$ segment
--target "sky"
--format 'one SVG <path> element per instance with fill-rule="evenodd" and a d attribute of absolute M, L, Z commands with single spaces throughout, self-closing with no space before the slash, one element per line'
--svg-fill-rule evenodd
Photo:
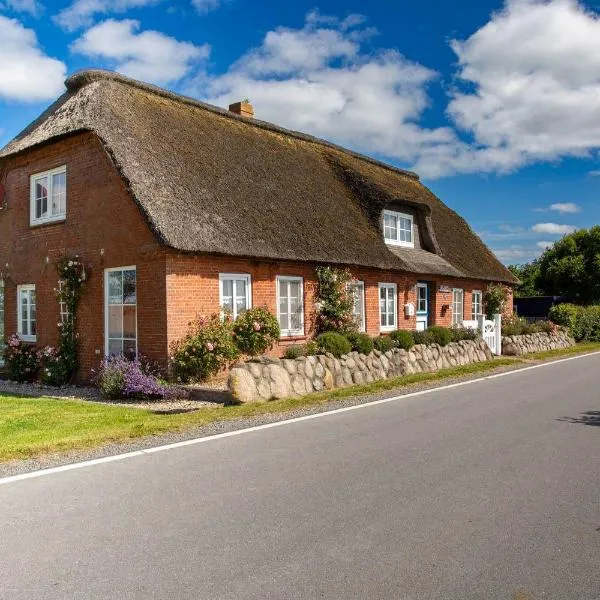
<path fill-rule="evenodd" d="M 0 147 L 9 141 L 64 91 L 64 79 L 79 68 L 106 68 L 224 107 L 232 102 L 249 98 L 258 118 L 322 137 L 397 166 L 414 170 L 442 200 L 463 216 L 503 262 L 510 265 L 530 261 L 564 234 L 600 223 L 600 0 L 381 0 L 298 0 L 294 2 L 233 0 L 0 0 Z"/>

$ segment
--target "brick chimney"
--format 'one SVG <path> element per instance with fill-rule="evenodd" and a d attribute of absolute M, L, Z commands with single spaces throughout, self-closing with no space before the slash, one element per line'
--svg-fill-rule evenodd
<path fill-rule="evenodd" d="M 249 118 L 254 118 L 254 109 L 251 103 L 247 100 L 242 100 L 244 101 L 234 103 L 229 105 L 229 111 L 242 116 Z"/>

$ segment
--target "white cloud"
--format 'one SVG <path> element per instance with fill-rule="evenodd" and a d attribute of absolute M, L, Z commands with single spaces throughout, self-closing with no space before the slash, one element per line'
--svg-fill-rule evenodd
<path fill-rule="evenodd" d="M 4 0 L 0 2 L 0 10 L 5 9 L 11 10 L 15 12 L 23 12 L 28 13 L 35 17 L 39 16 L 43 10 L 43 6 L 36 0 Z"/>
<path fill-rule="evenodd" d="M 468 91 L 455 90 L 447 110 L 452 121 L 474 139 L 471 146 L 456 144 L 436 147 L 434 153 L 425 153 L 417 162 L 417 167 L 441 175 L 459 172 L 508 171 L 529 163 L 556 159 L 566 156 L 586 156 L 600 145 L 600 18 L 575 0 L 509 0 L 502 11 L 493 14 L 489 22 L 464 41 L 453 40 L 451 45 L 458 57 L 458 84 L 466 83 Z"/>
<path fill-rule="evenodd" d="M 577 213 L 581 211 L 580 206 L 575 203 L 571 202 L 565 203 L 554 203 L 550 205 L 549 210 L 554 211 L 561 213 Z"/>
<path fill-rule="evenodd" d="M 132 9 L 157 4 L 163 0 L 74 0 L 74 2 L 64 9 L 59 12 L 54 18 L 55 22 L 64 29 L 71 31 L 92 25 L 94 16 L 98 14 L 124 13 Z"/>
<path fill-rule="evenodd" d="M 539 256 L 541 252 L 539 248 L 535 247 L 530 247 L 519 245 L 512 245 L 506 248 L 494 249 L 493 251 L 497 258 L 506 264 L 530 262 Z"/>
<path fill-rule="evenodd" d="M 192 0 L 192 4 L 198 13 L 203 14 L 207 13 L 218 8 L 221 3 L 221 0 Z"/>
<path fill-rule="evenodd" d="M 554 244 L 554 242 L 548 241 L 540 241 L 536 243 L 536 246 L 543 251 L 550 247 Z"/>
<path fill-rule="evenodd" d="M 538 233 L 543 233 L 559 235 L 568 234 L 573 232 L 577 229 L 575 226 L 563 224 L 550 223 L 539 223 L 532 226 L 532 231 Z"/>
<path fill-rule="evenodd" d="M 38 44 L 35 32 L 31 29 L 27 29 L 17 20 L 0 16 L 0 99 L 13 100 L 25 102 L 35 102 L 53 99 L 64 91 L 63 83 L 66 76 L 66 67 L 64 63 L 45 54 Z"/>
<path fill-rule="evenodd" d="M 600 170 L 593 170 L 589 172 L 588 175 L 594 177 L 600 177 Z"/>
<path fill-rule="evenodd" d="M 106 60 L 115 70 L 135 78 L 162 85 L 179 80 L 199 67 L 210 54 L 209 45 L 197 46 L 188 42 L 182 42 L 159 32 L 150 30 L 138 32 L 140 25 L 138 21 L 132 20 L 117 21 L 109 19 L 92 27 L 73 43 L 71 49 L 75 52 L 94 58 Z"/>
<path fill-rule="evenodd" d="M 419 154 L 426 153 L 429 147 L 452 142 L 455 138 L 453 131 L 445 127 L 430 129 L 419 127 L 418 122 L 429 102 L 426 87 L 438 76 L 433 71 L 409 61 L 396 51 L 389 50 L 374 54 L 363 51 L 363 44 L 374 32 L 363 26 L 364 19 L 356 14 L 341 20 L 312 13 L 308 15 L 304 26 L 300 29 L 279 28 L 266 34 L 260 46 L 247 52 L 221 76 L 199 76 L 185 91 L 213 103 L 225 106 L 232 102 L 248 96 L 255 105 L 258 117 L 290 128 L 303 130 L 367 152 L 379 154 L 412 163 Z"/>

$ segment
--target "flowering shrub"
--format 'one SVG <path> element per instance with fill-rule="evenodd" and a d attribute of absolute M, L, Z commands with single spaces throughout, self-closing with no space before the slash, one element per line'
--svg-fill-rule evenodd
<path fill-rule="evenodd" d="M 357 324 L 353 315 L 354 297 L 349 287 L 353 279 L 348 269 L 337 269 L 329 267 L 317 267 L 316 272 L 317 280 L 316 303 L 316 329 L 317 333 L 332 331 L 344 333 L 357 330 Z"/>
<path fill-rule="evenodd" d="M 190 324 L 190 331 L 183 339 L 171 344 L 171 364 L 175 378 L 180 382 L 203 381 L 212 375 L 216 374 L 239 356 L 239 351 L 234 341 L 233 330 L 233 322 L 229 316 L 222 319 L 216 314 L 208 318 L 202 317 Z"/>
<path fill-rule="evenodd" d="M 39 371 L 40 379 L 43 384 L 54 386 L 61 386 L 66 384 L 70 378 L 71 371 L 69 362 L 61 353 L 59 349 L 48 346 L 39 351 L 37 355 L 39 362 Z"/>
<path fill-rule="evenodd" d="M 486 314 L 488 319 L 492 319 L 494 314 L 502 314 L 503 313 L 508 296 L 507 288 L 505 286 L 498 284 L 490 284 L 483 297 L 483 302 Z"/>
<path fill-rule="evenodd" d="M 34 347 L 24 342 L 16 335 L 12 335 L 7 341 L 7 343 L 4 354 L 6 368 L 10 379 L 19 382 L 28 382 L 32 381 L 36 378 L 38 370 L 38 360 L 37 353 Z"/>
<path fill-rule="evenodd" d="M 161 384 L 149 365 L 138 359 L 131 361 L 122 356 L 113 356 L 103 360 L 96 376 L 96 383 L 100 390 L 103 397 L 111 399 L 127 398 L 144 399 L 155 399 L 164 398 L 171 395 L 169 388 Z"/>
<path fill-rule="evenodd" d="M 58 353 L 51 361 L 53 365 L 52 373 L 60 373 L 60 379 L 52 375 L 51 378 L 57 381 L 52 385 L 61 385 L 67 383 L 76 374 L 78 366 L 78 349 L 76 327 L 75 323 L 77 309 L 81 296 L 86 276 L 84 267 L 78 256 L 64 258 L 56 265 L 59 276 L 58 286 L 55 290 L 56 296 L 61 308 L 61 320 L 57 323 L 60 337 Z M 42 377 L 46 376 L 43 371 Z"/>
<path fill-rule="evenodd" d="M 235 321 L 233 325 L 233 331 L 235 338 L 235 342 L 238 348 L 243 354 L 252 355 L 257 355 L 262 354 L 269 350 L 279 338 L 280 334 L 280 328 L 276 318 L 267 308 L 252 308 L 241 314 Z"/>

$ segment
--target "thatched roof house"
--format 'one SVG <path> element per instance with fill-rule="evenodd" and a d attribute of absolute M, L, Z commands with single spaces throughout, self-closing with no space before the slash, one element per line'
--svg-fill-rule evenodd
<path fill-rule="evenodd" d="M 254 119 L 249 106 L 239 102 L 226 111 L 110 72 L 92 70 L 76 73 L 67 80 L 65 93 L 0 152 L 0 334 L 18 333 L 25 341 L 53 345 L 57 343 L 56 262 L 65 256 L 79 255 L 89 275 L 78 316 L 83 374 L 88 374 L 102 354 L 139 352 L 167 366 L 169 344 L 182 337 L 196 315 L 216 313 L 223 307 L 238 313 L 253 306 L 266 306 L 279 320 L 283 338 L 278 347 L 310 337 L 315 331 L 315 267 L 323 264 L 349 267 L 354 278 L 355 318 L 363 330 L 374 335 L 400 328 L 418 329 L 433 325 L 461 325 L 482 315 L 483 292 L 491 281 L 512 286 L 516 281 L 466 223 L 420 182 L 418 176 L 315 138 Z"/>
<path fill-rule="evenodd" d="M 66 81 L 67 92 L 0 152 L 0 160 L 77 131 L 93 131 L 101 140 L 152 229 L 163 244 L 179 251 L 333 263 L 515 283 L 515 277 L 505 268 L 466 223 L 419 181 L 418 175 L 385 164 L 312 137 L 252 119 L 106 71 L 93 70 L 76 73 Z M 386 246 L 379 225 L 382 208 L 397 201 L 413 208 L 424 239 L 420 249 Z"/>

